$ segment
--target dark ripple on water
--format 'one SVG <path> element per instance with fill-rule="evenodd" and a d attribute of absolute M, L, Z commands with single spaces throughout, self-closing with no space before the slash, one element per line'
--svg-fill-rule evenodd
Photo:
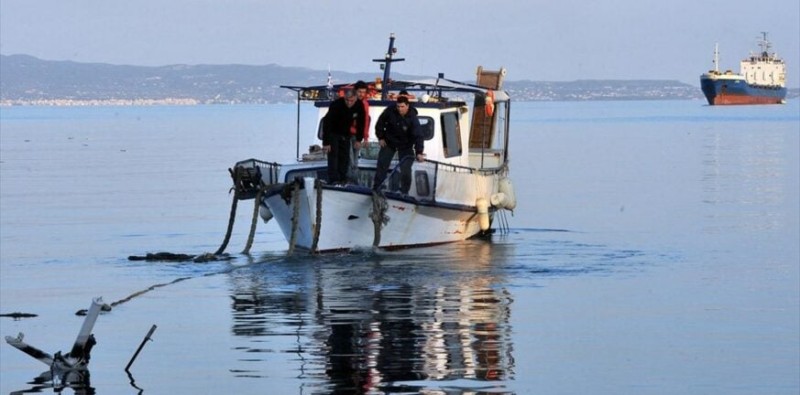
<path fill-rule="evenodd" d="M 581 233 L 562 229 L 513 229 L 503 242 L 509 244 L 508 252 L 512 255 L 505 257 L 503 268 L 509 277 L 514 279 L 510 286 L 529 286 L 531 281 L 546 279 L 556 279 L 560 277 L 582 275 L 611 275 L 636 270 L 653 262 L 654 259 L 664 259 L 652 253 L 634 249 L 617 249 L 603 244 L 579 242 Z"/>

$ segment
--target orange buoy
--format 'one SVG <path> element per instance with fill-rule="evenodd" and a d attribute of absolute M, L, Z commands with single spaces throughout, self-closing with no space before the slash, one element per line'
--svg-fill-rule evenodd
<path fill-rule="evenodd" d="M 492 90 L 488 90 L 486 96 L 485 110 L 486 116 L 490 117 L 493 115 L 494 111 L 494 94 Z"/>

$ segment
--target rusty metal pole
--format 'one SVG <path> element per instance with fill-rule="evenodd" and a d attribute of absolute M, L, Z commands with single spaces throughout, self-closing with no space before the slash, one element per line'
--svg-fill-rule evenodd
<path fill-rule="evenodd" d="M 130 360 L 125 369 L 126 372 L 128 372 L 130 367 L 138 356 L 141 351 L 148 340 L 151 340 L 151 337 L 155 330 L 156 330 L 157 327 L 154 323 L 150 329 L 145 337 Z"/>

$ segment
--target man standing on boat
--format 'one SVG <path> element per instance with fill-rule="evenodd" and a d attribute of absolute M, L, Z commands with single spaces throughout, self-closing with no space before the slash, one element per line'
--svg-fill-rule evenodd
<path fill-rule="evenodd" d="M 387 175 L 388 169 L 393 157 L 397 152 L 401 175 L 401 182 L 400 193 L 408 194 L 412 182 L 411 171 L 414 157 L 421 162 L 425 161 L 424 150 L 424 140 L 419 122 L 415 112 L 410 111 L 410 104 L 407 96 L 399 95 L 396 104 L 388 107 L 383 111 L 376 122 L 375 131 L 381 147 L 378 156 L 377 167 L 373 185 L 374 190 L 380 190 Z"/>
<path fill-rule="evenodd" d="M 361 143 L 356 138 L 356 131 L 351 128 L 351 144 L 349 152 L 350 156 L 350 159 L 348 175 L 348 182 L 357 183 L 358 179 L 358 165 L 361 147 Z M 369 104 L 367 94 L 367 84 L 363 81 L 360 80 L 355 83 L 354 88 L 359 102 L 363 105 L 365 114 L 365 119 L 363 131 L 363 142 L 367 142 L 369 135 L 369 126 L 370 122 L 369 109 Z"/>
<path fill-rule="evenodd" d="M 345 184 L 348 180 L 348 171 L 350 162 L 351 136 L 353 136 L 352 146 L 360 149 L 364 135 L 365 121 L 365 114 L 364 107 L 358 100 L 355 89 L 347 89 L 342 97 L 335 100 L 330 104 L 328 111 L 323 120 L 323 149 L 328 155 L 328 184 Z"/>

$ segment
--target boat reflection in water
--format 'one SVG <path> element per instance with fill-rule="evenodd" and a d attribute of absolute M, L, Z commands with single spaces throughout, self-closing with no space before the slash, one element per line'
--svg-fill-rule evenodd
<path fill-rule="evenodd" d="M 256 265 L 231 273 L 234 289 L 234 334 L 248 339 L 249 347 L 243 347 L 251 366 L 237 370 L 247 377 L 271 377 L 274 373 L 264 373 L 276 360 L 294 352 L 294 366 L 282 366 L 284 370 L 293 368 L 305 387 L 319 386 L 326 391 L 364 392 L 401 384 L 406 391 L 421 386 L 429 388 L 439 380 L 448 380 L 448 393 L 453 393 L 453 380 L 462 379 L 461 384 L 478 381 L 471 386 L 486 387 L 488 382 L 514 379 L 510 321 L 511 296 L 505 289 L 496 287 L 503 269 L 493 256 L 511 256 L 506 252 L 496 252 L 513 246 L 492 244 L 483 240 L 472 240 L 442 247 L 375 255 L 371 253 L 297 258 L 293 260 Z M 253 353 L 275 353 L 254 358 Z M 502 388 L 502 382 L 489 385 Z"/>
<path fill-rule="evenodd" d="M 73 371 L 59 372 L 45 371 L 28 383 L 32 386 L 30 388 L 17 391 L 12 391 L 10 395 L 20 394 L 49 392 L 60 393 L 69 387 L 74 395 L 92 395 L 96 393 L 95 389 L 91 386 L 89 370 L 87 369 L 82 371 L 72 370 Z"/>

